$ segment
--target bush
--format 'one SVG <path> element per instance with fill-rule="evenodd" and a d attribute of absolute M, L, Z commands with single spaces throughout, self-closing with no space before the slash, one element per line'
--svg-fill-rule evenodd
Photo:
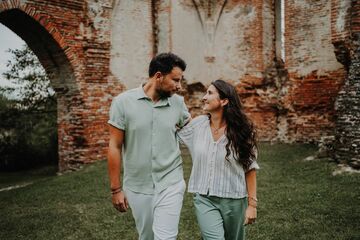
<path fill-rule="evenodd" d="M 53 101 L 45 102 L 41 111 L 30 109 L 22 109 L 17 101 L 8 99 L 0 95 L 0 170 L 5 170 L 9 171 L 32 168 L 33 167 L 46 164 L 55 164 L 58 162 L 57 149 L 57 134 L 56 111 L 56 105 Z"/>

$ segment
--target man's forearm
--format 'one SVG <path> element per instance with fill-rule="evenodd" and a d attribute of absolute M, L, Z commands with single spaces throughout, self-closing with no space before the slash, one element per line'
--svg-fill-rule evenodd
<path fill-rule="evenodd" d="M 120 183 L 121 173 L 121 151 L 119 148 L 115 147 L 113 147 L 110 145 L 108 153 L 108 169 L 110 181 L 110 185 L 111 189 L 113 189 L 121 187 L 121 181 Z"/>

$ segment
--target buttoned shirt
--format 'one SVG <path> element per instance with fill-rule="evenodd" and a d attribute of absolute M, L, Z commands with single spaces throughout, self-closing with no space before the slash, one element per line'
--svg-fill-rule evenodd
<path fill-rule="evenodd" d="M 213 138 L 210 126 L 209 116 L 203 115 L 193 119 L 188 125 L 187 125 L 178 132 L 178 136 L 181 140 L 189 149 L 192 159 L 193 164 L 188 187 L 188 192 L 220 197 L 227 198 L 242 198 L 247 196 L 247 189 L 246 185 L 245 172 L 241 164 L 235 160 L 234 155 L 231 153 L 229 157 L 229 161 L 225 159 L 226 153 L 226 145 L 228 141 L 224 133 L 216 142 Z M 260 169 L 255 159 L 253 159 L 248 171 L 252 169 Z"/>
<path fill-rule="evenodd" d="M 145 94 L 143 88 L 139 87 L 122 93 L 113 99 L 110 110 L 110 118 L 108 123 L 117 128 L 125 131 L 125 135 L 122 154 L 124 171 L 123 176 L 123 187 L 135 192 L 147 194 L 152 194 L 155 192 L 160 192 L 167 187 L 180 181 L 183 179 L 183 174 L 182 161 L 179 148 L 179 143 L 176 137 L 176 126 L 182 127 L 190 116 L 186 106 L 182 97 L 175 94 L 173 96 L 154 102 Z"/>

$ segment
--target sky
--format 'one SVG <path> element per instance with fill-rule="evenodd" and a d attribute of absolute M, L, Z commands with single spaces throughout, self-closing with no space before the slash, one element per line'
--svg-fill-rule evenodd
<path fill-rule="evenodd" d="M 13 32 L 2 24 L 0 22 L 0 85 L 6 85 L 7 81 L 3 79 L 2 74 L 7 68 L 6 69 L 6 64 L 7 62 L 11 57 L 10 53 L 6 52 L 8 48 L 15 49 L 21 48 L 21 46 L 25 44 L 25 42 Z"/>

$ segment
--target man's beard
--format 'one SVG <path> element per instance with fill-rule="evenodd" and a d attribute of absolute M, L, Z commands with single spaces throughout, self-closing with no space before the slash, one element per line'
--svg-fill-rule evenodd
<path fill-rule="evenodd" d="M 167 98 L 171 97 L 173 93 L 170 91 L 165 91 L 161 89 L 158 89 L 157 92 L 161 99 Z"/>

